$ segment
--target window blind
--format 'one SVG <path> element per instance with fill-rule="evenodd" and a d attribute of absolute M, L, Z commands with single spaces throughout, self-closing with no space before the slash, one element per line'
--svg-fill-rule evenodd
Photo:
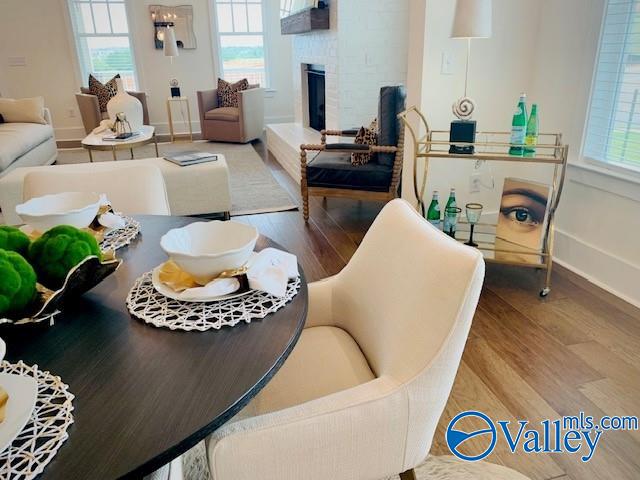
<path fill-rule="evenodd" d="M 600 38 L 588 117 L 584 149 L 584 155 L 592 159 L 640 170 L 640 0 L 607 0 Z"/>
<path fill-rule="evenodd" d="M 137 90 L 137 78 L 127 19 L 125 0 L 68 0 L 69 9 L 83 82 L 86 86 L 89 73 L 102 82 L 106 82 L 119 73 L 127 90 Z"/>

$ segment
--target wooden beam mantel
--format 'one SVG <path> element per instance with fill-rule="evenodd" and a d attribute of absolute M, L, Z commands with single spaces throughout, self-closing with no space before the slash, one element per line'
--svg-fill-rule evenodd
<path fill-rule="evenodd" d="M 329 12 L 329 8 L 310 8 L 290 15 L 281 19 L 281 32 L 283 35 L 298 34 L 305 33 L 316 30 L 328 30 L 330 27 Z"/>

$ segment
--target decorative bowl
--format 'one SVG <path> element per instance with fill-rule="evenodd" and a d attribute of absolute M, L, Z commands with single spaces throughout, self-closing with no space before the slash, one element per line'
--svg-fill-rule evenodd
<path fill-rule="evenodd" d="M 161 247 L 170 258 L 183 270 L 191 275 L 200 283 L 205 284 L 218 276 L 223 272 L 236 269 L 245 265 L 252 253 L 259 235 L 255 227 L 231 221 L 221 221 L 215 220 L 208 222 L 196 222 L 181 228 L 173 229 L 166 233 L 161 239 Z"/>
<path fill-rule="evenodd" d="M 44 232 L 58 225 L 69 225 L 79 228 L 87 228 L 96 216 L 101 204 L 101 197 L 98 193 L 80 192 L 66 192 L 33 198 L 26 202 L 16 206 L 16 212 L 27 225 L 40 232 Z"/>
<path fill-rule="evenodd" d="M 52 324 L 53 318 L 60 310 L 64 304 L 80 296 L 97 285 L 103 280 L 117 270 L 123 261 L 115 258 L 112 254 L 101 260 L 94 256 L 89 256 L 69 271 L 62 287 L 55 291 L 38 284 L 36 298 L 32 304 L 23 312 L 16 316 L 0 318 L 0 325 L 7 324 L 21 325 L 28 324 L 36 324 L 47 321 Z"/>

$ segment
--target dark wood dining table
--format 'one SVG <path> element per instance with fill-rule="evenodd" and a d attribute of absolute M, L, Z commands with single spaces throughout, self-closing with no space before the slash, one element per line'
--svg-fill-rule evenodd
<path fill-rule="evenodd" d="M 128 246 L 118 250 L 117 256 L 124 261 L 118 270 L 96 287 L 65 307 L 52 326 L 3 327 L 0 334 L 7 344 L 6 359 L 13 362 L 22 360 L 61 377 L 74 395 L 74 422 L 68 430 L 69 437 L 39 478 L 48 479 L 92 479 L 139 478 L 156 470 L 191 448 L 230 419 L 262 389 L 283 363 L 298 340 L 306 319 L 308 299 L 306 282 L 301 268 L 301 289 L 289 304 L 261 320 L 204 332 L 173 331 L 148 325 L 130 315 L 124 301 L 136 278 L 167 259 L 159 245 L 160 237 L 169 230 L 202 219 L 186 217 L 140 216 L 141 234 Z M 279 246 L 267 238 L 260 236 L 256 249 Z"/>

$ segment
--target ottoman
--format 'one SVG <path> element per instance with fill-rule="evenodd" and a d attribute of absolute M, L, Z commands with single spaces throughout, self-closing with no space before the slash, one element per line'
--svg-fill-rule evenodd
<path fill-rule="evenodd" d="M 160 168 L 164 178 L 171 212 L 172 215 L 193 215 L 217 213 L 223 213 L 227 218 L 231 209 L 231 200 L 229 184 L 229 172 L 224 156 L 218 154 L 217 161 L 182 167 L 160 158 L 139 159 L 131 161 L 153 164 Z M 33 171 L 45 171 L 49 169 L 62 169 L 70 171 L 91 171 L 98 175 L 101 169 L 110 168 L 121 166 L 125 168 L 131 165 L 127 160 L 116 162 L 103 162 L 16 168 L 0 179 L 0 206 L 6 224 L 13 225 L 22 223 L 20 219 L 15 212 L 15 206 L 23 202 L 23 181 L 26 174 Z"/>

